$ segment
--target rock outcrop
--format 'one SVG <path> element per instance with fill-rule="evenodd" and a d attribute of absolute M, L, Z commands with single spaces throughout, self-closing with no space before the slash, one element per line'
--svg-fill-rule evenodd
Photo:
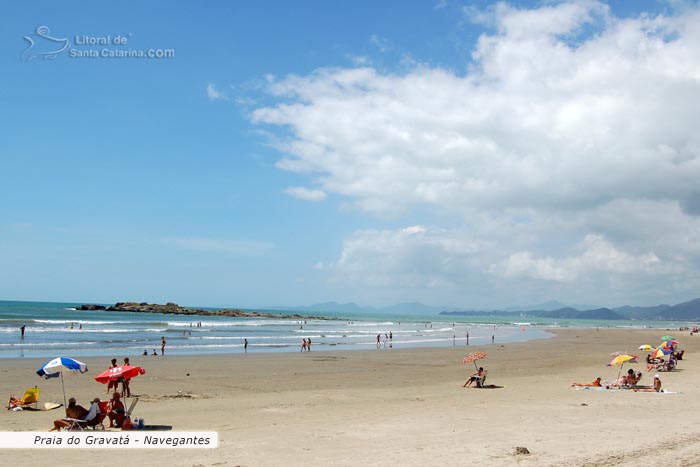
<path fill-rule="evenodd" d="M 101 305 L 96 305 L 88 304 L 77 307 L 78 310 L 100 310 L 124 312 L 154 313 L 184 315 L 213 316 L 247 317 L 260 318 L 295 319 L 331 320 L 339 318 L 331 318 L 315 316 L 308 316 L 297 314 L 276 314 L 267 312 L 247 311 L 236 309 L 208 310 L 182 307 L 175 303 L 169 302 L 165 304 L 151 304 L 144 302 L 139 303 L 135 302 L 119 302 L 114 305 L 106 307 Z"/>

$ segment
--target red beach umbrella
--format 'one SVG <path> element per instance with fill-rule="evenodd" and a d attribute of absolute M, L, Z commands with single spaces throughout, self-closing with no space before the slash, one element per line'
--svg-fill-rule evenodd
<path fill-rule="evenodd" d="M 117 380 L 121 378 L 131 379 L 139 375 L 145 374 L 145 369 L 137 366 L 122 365 L 108 369 L 94 378 L 96 381 L 101 383 L 106 384 L 110 381 Z"/>

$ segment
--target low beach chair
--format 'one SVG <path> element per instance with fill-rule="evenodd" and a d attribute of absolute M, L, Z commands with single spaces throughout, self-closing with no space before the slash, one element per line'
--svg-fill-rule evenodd
<path fill-rule="evenodd" d="M 63 419 L 71 423 L 65 430 L 70 431 L 84 431 L 85 428 L 93 428 L 100 424 L 104 418 L 106 411 L 104 414 L 100 413 L 100 404 L 97 402 L 93 402 L 87 414 L 81 419 L 70 418 L 68 417 Z M 104 426 L 102 426 L 103 430 Z"/>
<path fill-rule="evenodd" d="M 131 418 L 132 413 L 139 400 L 139 398 L 138 397 L 134 397 L 128 409 L 125 413 L 125 419 L 127 418 Z"/>
<path fill-rule="evenodd" d="M 485 386 L 485 381 L 487 377 L 488 371 L 489 370 L 484 370 L 483 375 L 481 378 L 477 378 L 476 382 L 476 386 L 477 388 L 481 388 Z"/>

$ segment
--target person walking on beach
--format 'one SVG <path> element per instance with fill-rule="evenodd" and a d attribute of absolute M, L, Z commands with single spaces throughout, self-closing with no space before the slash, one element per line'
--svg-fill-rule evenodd
<path fill-rule="evenodd" d="M 244 338 L 244 353 L 247 353 L 248 342 L 247 338 Z"/>
<path fill-rule="evenodd" d="M 24 339 L 25 331 L 25 326 L 24 324 L 20 327 L 21 339 Z"/>
<path fill-rule="evenodd" d="M 381 344 L 380 343 L 381 336 L 382 335 L 378 334 L 377 333 L 376 342 L 377 349 L 379 349 Z"/>
<path fill-rule="evenodd" d="M 307 352 L 310 352 L 311 348 L 311 339 L 309 338 L 307 338 Z"/>
<path fill-rule="evenodd" d="M 304 352 L 306 350 L 307 344 L 306 338 L 302 338 L 301 350 L 299 351 Z"/>
<path fill-rule="evenodd" d="M 164 356 L 165 352 L 166 341 L 163 335 L 161 343 L 161 356 Z"/>

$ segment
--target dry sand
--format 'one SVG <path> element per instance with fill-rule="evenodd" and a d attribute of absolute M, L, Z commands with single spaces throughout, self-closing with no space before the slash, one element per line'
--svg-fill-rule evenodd
<path fill-rule="evenodd" d="M 631 391 L 576 390 L 569 386 L 573 381 L 614 380 L 620 368 L 605 367 L 612 351 L 623 350 L 646 355 L 636 349 L 642 343 L 656 344 L 664 330 L 557 330 L 554 338 L 520 343 L 434 349 L 401 349 L 341 352 L 228 355 L 205 357 L 131 357 L 132 363 L 146 367 L 147 373 L 132 380 L 132 391 L 142 397 L 134 413 L 148 424 L 171 425 L 174 431 L 218 431 L 218 449 L 100 451 L 96 450 L 1 450 L 2 465 L 123 465 L 114 456 L 129 455 L 130 463 L 159 466 L 259 466 L 460 465 L 577 466 L 700 465 L 700 428 L 695 420 L 700 412 L 700 365 L 698 361 L 700 337 L 672 331 L 687 351 L 676 372 L 661 373 L 664 388 L 681 394 L 635 393 Z M 1 362 L 0 395 L 21 394 L 25 388 L 39 383 L 42 401 L 62 400 L 60 380 L 42 381 L 33 371 L 46 360 L 19 359 Z M 108 366 L 108 359 L 86 358 L 90 373 L 65 376 L 66 392 L 85 405 L 95 396 L 105 396 L 106 387 L 91 379 Z M 46 412 L 2 412 L 0 431 L 46 431 L 63 409 Z M 488 382 L 504 388 L 492 389 L 465 389 L 461 387 L 474 366 L 460 364 L 465 353 L 479 350 L 489 352 L 482 364 L 489 369 Z M 531 454 L 515 455 L 515 447 L 526 447 Z M 641 383 L 651 384 L 653 374 L 645 372 Z M 630 366 L 644 370 L 644 363 Z"/>

